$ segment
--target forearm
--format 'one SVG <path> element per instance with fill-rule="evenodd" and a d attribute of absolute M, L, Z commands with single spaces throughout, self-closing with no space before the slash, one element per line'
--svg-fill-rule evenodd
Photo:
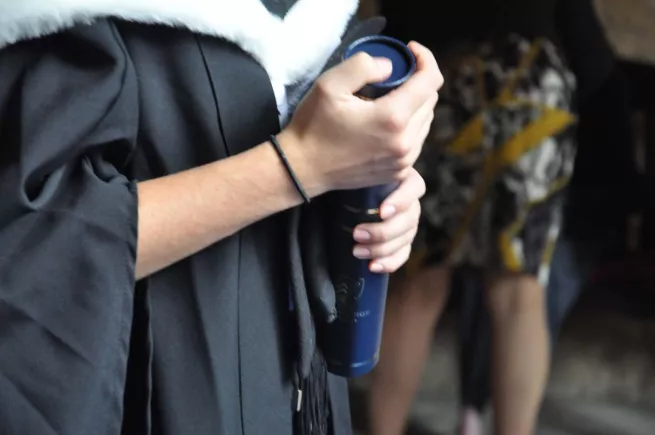
<path fill-rule="evenodd" d="M 270 144 L 265 143 L 239 155 L 166 177 L 139 183 L 139 235 L 136 270 L 137 280 L 150 275 L 211 245 L 268 216 L 300 204 L 302 200 L 274 149 Z M 316 196 L 323 191 L 307 177 L 300 161 L 295 159 L 300 178 L 307 181 L 306 188 L 310 196 Z M 289 159 L 294 164 L 294 156 L 290 155 Z"/>

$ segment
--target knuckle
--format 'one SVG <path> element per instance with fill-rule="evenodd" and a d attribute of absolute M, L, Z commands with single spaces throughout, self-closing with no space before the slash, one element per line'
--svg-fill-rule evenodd
<path fill-rule="evenodd" d="M 378 223 L 374 224 L 368 225 L 364 228 L 370 235 L 370 239 L 365 243 L 370 247 L 380 242 L 383 236 L 383 229 L 379 228 L 382 224 Z"/>
<path fill-rule="evenodd" d="M 384 245 L 378 244 L 370 249 L 371 253 L 371 258 L 376 259 L 383 258 L 386 256 L 385 247 Z"/>
<path fill-rule="evenodd" d="M 384 263 L 383 263 L 385 270 L 389 273 L 394 273 L 398 271 L 402 265 L 401 261 L 397 258 L 398 256 L 397 255 L 390 258 L 386 259 Z"/>
<path fill-rule="evenodd" d="M 416 210 L 415 219 L 415 227 L 418 228 L 419 223 L 422 216 L 422 207 L 419 201 L 417 201 L 417 205 L 415 209 Z"/>
<path fill-rule="evenodd" d="M 403 168 L 403 169 L 407 167 L 407 161 L 411 158 L 410 154 L 412 149 L 412 143 L 401 137 L 397 137 L 392 139 L 390 144 L 393 155 L 396 159 L 398 164 L 399 164 L 399 168 Z"/>
<path fill-rule="evenodd" d="M 403 245 L 402 247 L 404 248 L 411 245 L 414 239 L 415 235 L 415 228 L 413 225 L 412 228 L 404 234 L 403 241 Z"/>
<path fill-rule="evenodd" d="M 441 88 L 444 83 L 444 77 L 436 60 L 432 54 L 431 57 L 427 71 L 426 71 L 430 80 L 430 83 L 437 89 Z"/>
<path fill-rule="evenodd" d="M 378 245 L 368 246 L 368 250 L 370 254 L 367 258 L 368 259 L 375 259 L 380 258 L 379 246 Z"/>
<path fill-rule="evenodd" d="M 385 258 L 392 254 L 393 254 L 393 247 L 388 244 L 380 245 L 378 249 L 378 254 L 375 258 Z"/>
<path fill-rule="evenodd" d="M 427 47 L 423 45 L 419 44 L 423 53 L 423 56 L 425 56 L 426 60 L 429 64 L 436 64 L 436 58 L 434 52 Z"/>
<path fill-rule="evenodd" d="M 416 153 L 411 152 L 413 151 L 411 145 L 409 148 L 400 159 L 399 162 L 401 169 L 407 169 L 407 176 L 410 176 L 416 159 Z"/>
<path fill-rule="evenodd" d="M 427 138 L 430 133 L 431 132 L 435 117 L 434 112 L 434 110 L 432 110 L 430 112 L 425 130 L 425 137 Z M 433 108 L 434 109 L 434 105 Z"/>
<path fill-rule="evenodd" d="M 378 243 L 384 243 L 388 241 L 389 239 L 388 233 L 384 228 L 380 228 L 378 229 L 372 233 L 372 237 L 375 242 Z"/>
<path fill-rule="evenodd" d="M 391 273 L 398 271 L 408 260 L 411 252 L 411 248 L 404 248 L 393 260 L 393 261 L 388 264 L 388 268 Z"/>
<path fill-rule="evenodd" d="M 399 168 L 393 175 L 392 177 L 393 181 L 397 182 L 401 182 L 403 181 L 407 178 L 408 170 L 408 169 Z"/>
<path fill-rule="evenodd" d="M 445 82 L 443 75 L 437 67 L 433 79 L 434 88 L 438 90 L 442 88 Z"/>
<path fill-rule="evenodd" d="M 437 104 L 438 100 L 438 93 L 437 96 L 434 100 L 433 104 L 432 104 L 428 114 L 427 120 L 427 124 L 428 132 L 435 118 L 435 115 L 434 110 Z"/>
<path fill-rule="evenodd" d="M 411 255 L 412 250 L 411 246 L 409 246 L 404 250 L 403 254 L 402 261 L 403 264 L 407 262 L 409 259 Z"/>
<path fill-rule="evenodd" d="M 330 82 L 327 78 L 323 77 L 317 80 L 314 87 L 314 92 L 320 97 L 324 97 L 328 95 L 330 95 L 330 91 L 331 87 Z"/>
<path fill-rule="evenodd" d="M 418 226 L 416 226 L 413 231 L 412 234 L 411 239 L 409 244 L 411 248 L 411 246 L 412 242 L 413 243 L 417 236 L 418 232 Z"/>
<path fill-rule="evenodd" d="M 388 110 L 383 119 L 383 128 L 389 132 L 394 133 L 399 133 L 404 131 L 407 122 L 405 118 L 402 113 L 397 110 Z"/>
<path fill-rule="evenodd" d="M 418 214 L 413 213 L 410 230 L 409 229 L 410 239 L 411 237 L 410 243 L 412 239 L 413 240 L 417 232 L 420 217 L 420 213 Z"/>
<path fill-rule="evenodd" d="M 418 225 L 414 227 L 411 233 L 411 235 L 410 239 L 408 243 L 408 247 L 409 245 L 410 249 L 415 240 L 418 234 Z"/>
<path fill-rule="evenodd" d="M 426 183 L 424 179 L 420 174 L 416 173 L 417 180 L 418 186 L 418 197 L 419 199 L 423 197 L 426 193 L 427 191 L 427 187 Z M 417 201 L 419 212 L 420 210 L 420 202 Z"/>
<path fill-rule="evenodd" d="M 411 146 L 409 150 L 398 151 L 395 162 L 394 167 L 401 177 L 401 181 L 404 181 L 412 176 L 413 166 L 417 157 L 416 153 L 412 151 Z"/>
<path fill-rule="evenodd" d="M 416 226 L 421 215 L 422 210 L 421 205 L 419 200 L 416 200 L 412 206 L 412 210 L 411 210 L 413 221 L 415 225 Z"/>

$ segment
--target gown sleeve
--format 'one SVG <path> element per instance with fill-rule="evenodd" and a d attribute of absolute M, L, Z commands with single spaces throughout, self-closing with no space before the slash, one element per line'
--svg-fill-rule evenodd
<path fill-rule="evenodd" d="M 134 145 L 137 127 L 136 81 L 130 63 L 110 22 L 100 23 L 0 49 L 0 433 L 4 435 L 97 435 L 120 434 L 132 312 L 137 235 L 137 197 L 135 184 L 125 176 L 125 166 Z"/>

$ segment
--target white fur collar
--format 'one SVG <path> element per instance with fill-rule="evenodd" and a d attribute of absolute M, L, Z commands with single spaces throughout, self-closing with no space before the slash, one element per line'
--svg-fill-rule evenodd
<path fill-rule="evenodd" d="M 22 40 L 54 33 L 77 24 L 88 23 L 103 17 L 113 17 L 138 22 L 160 24 L 186 28 L 194 32 L 224 38 L 235 43 L 258 60 L 267 71 L 274 85 L 281 86 L 291 84 L 321 68 L 324 62 L 340 41 L 340 37 L 357 7 L 358 0 L 298 0 L 283 20 L 271 14 L 259 0 L 0 0 L 0 47 Z"/>

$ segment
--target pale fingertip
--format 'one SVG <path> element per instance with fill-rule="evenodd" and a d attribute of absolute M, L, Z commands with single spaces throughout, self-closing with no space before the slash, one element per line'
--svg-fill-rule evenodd
<path fill-rule="evenodd" d="M 371 235 L 368 231 L 361 229 L 357 228 L 353 233 L 354 240 L 360 242 L 366 242 L 371 240 Z"/>
<path fill-rule="evenodd" d="M 388 219 L 392 217 L 396 214 L 396 207 L 392 205 L 385 205 L 381 208 L 380 213 L 380 217 L 384 220 Z"/>
<path fill-rule="evenodd" d="M 364 259 L 371 258 L 371 252 L 369 249 L 362 247 L 355 247 L 353 250 L 353 256 L 359 259 Z"/>
<path fill-rule="evenodd" d="M 374 59 L 381 75 L 389 75 L 392 73 L 393 69 L 393 65 L 390 59 L 383 57 L 375 57 Z"/>
<path fill-rule="evenodd" d="M 370 266 L 370 271 L 374 273 L 382 273 L 384 270 L 384 268 L 382 264 L 377 262 L 373 262 Z"/>

